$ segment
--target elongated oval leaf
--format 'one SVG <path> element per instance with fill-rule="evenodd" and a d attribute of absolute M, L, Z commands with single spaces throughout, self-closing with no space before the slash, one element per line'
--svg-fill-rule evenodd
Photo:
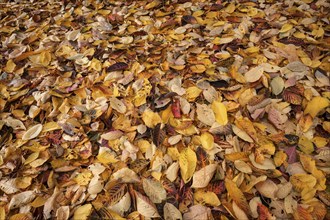
<path fill-rule="evenodd" d="M 35 125 L 31 127 L 26 131 L 22 137 L 22 140 L 30 140 L 37 137 L 40 133 L 42 130 L 42 126 L 43 128 L 42 124 L 38 124 L 36 125 Z"/>

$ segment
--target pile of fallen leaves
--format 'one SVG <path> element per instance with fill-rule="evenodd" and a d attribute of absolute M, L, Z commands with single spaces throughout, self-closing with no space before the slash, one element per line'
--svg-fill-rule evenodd
<path fill-rule="evenodd" d="M 37 219 L 81 220 L 86 219 L 199 219 L 329 219 L 330 193 L 329 178 L 330 170 L 330 46 L 329 2 L 325 0 L 250 0 L 226 1 L 196 0 L 96 1 L 90 0 L 35 1 L 0 2 L 0 220 Z"/>

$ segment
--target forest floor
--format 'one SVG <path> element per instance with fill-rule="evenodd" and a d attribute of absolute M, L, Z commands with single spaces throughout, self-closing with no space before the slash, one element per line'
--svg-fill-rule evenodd
<path fill-rule="evenodd" d="M 222 1 L 200 0 L 94 1 L 90 0 L 78 1 L 0 1 L 0 220 L 59 219 L 166 219 L 205 220 L 214 219 L 329 219 L 330 195 L 329 177 L 330 173 L 330 3 L 325 0 L 250 0 Z"/>

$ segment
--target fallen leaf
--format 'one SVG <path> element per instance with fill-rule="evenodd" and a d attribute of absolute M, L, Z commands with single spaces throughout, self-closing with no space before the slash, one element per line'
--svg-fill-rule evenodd
<path fill-rule="evenodd" d="M 180 170 L 182 178 L 185 183 L 189 182 L 193 175 L 195 171 L 197 163 L 197 157 L 194 151 L 188 147 L 189 148 L 184 149 L 180 154 L 179 159 Z"/>
<path fill-rule="evenodd" d="M 43 127 L 42 124 L 38 124 L 36 125 L 35 125 L 31 127 L 26 131 L 22 137 L 22 140 L 30 140 L 36 138 L 41 132 Z"/>
<path fill-rule="evenodd" d="M 237 187 L 236 183 L 231 180 L 226 178 L 225 181 L 225 185 L 229 195 L 240 209 L 248 216 L 250 215 L 250 208 L 248 203 L 244 195 L 241 190 Z"/>
<path fill-rule="evenodd" d="M 206 166 L 194 173 L 191 187 L 194 188 L 203 188 L 207 186 L 212 178 L 213 178 L 213 176 L 217 167 L 217 165 L 215 164 L 211 164 Z"/>

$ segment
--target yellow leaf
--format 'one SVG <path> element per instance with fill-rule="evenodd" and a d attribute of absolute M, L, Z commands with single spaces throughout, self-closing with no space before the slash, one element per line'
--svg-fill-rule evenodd
<path fill-rule="evenodd" d="M 185 96 L 187 97 L 187 101 L 191 102 L 195 101 L 195 99 L 199 96 L 202 91 L 202 90 L 195 86 L 191 86 L 193 87 L 190 87 L 186 89 L 186 93 Z"/>
<path fill-rule="evenodd" d="M 225 186 L 227 190 L 229 195 L 237 205 L 240 209 L 242 209 L 245 213 L 249 215 L 250 213 L 250 208 L 248 203 L 244 195 L 241 190 L 237 187 L 236 183 L 231 180 L 227 178 L 225 180 Z"/>
<path fill-rule="evenodd" d="M 42 132 L 47 132 L 55 130 L 58 130 L 62 128 L 58 125 L 58 123 L 53 121 L 51 122 L 45 123 L 43 126 Z"/>
<path fill-rule="evenodd" d="M 314 97 L 307 105 L 305 109 L 304 114 L 310 114 L 313 118 L 321 111 L 330 105 L 330 103 L 328 99 L 323 97 L 317 96 L 318 97 Z"/>
<path fill-rule="evenodd" d="M 203 73 L 206 69 L 207 68 L 203 65 L 194 65 L 190 67 L 191 71 L 194 73 Z"/>
<path fill-rule="evenodd" d="M 16 65 L 11 59 L 9 60 L 8 60 L 4 69 L 3 70 L 9 73 L 12 73 L 15 69 Z"/>
<path fill-rule="evenodd" d="M 93 58 L 90 65 L 90 69 L 94 69 L 96 71 L 101 71 L 102 69 L 102 63 L 98 60 L 94 58 Z"/>
<path fill-rule="evenodd" d="M 311 154 L 314 150 L 314 146 L 312 142 L 313 141 L 311 141 L 307 138 L 305 136 L 301 136 L 299 140 L 298 145 L 302 152 L 306 153 L 307 154 Z"/>
<path fill-rule="evenodd" d="M 274 159 L 275 166 L 278 167 L 282 165 L 285 160 L 286 162 L 287 156 L 287 155 L 283 150 L 279 150 L 281 151 L 277 151 L 275 154 Z"/>
<path fill-rule="evenodd" d="M 142 119 L 147 127 L 152 128 L 153 128 L 158 124 L 162 122 L 161 118 L 160 117 L 157 113 L 154 112 L 149 109 L 148 109 L 144 111 L 142 115 Z"/>
<path fill-rule="evenodd" d="M 291 176 L 290 179 L 291 184 L 293 185 L 296 190 L 301 192 L 304 188 L 313 188 L 316 184 L 317 181 L 315 177 L 311 175 L 307 174 L 295 174 Z"/>
<path fill-rule="evenodd" d="M 171 147 L 167 149 L 167 152 L 170 157 L 174 160 L 179 160 L 180 154 L 177 148 L 173 147 Z"/>
<path fill-rule="evenodd" d="M 290 24 L 287 23 L 283 25 L 279 32 L 282 33 L 284 33 L 292 29 L 294 27 L 292 26 L 294 25 Z"/>
<path fill-rule="evenodd" d="M 89 182 L 92 177 L 92 173 L 88 171 L 84 171 L 84 172 L 78 174 L 74 179 L 77 183 L 79 185 L 84 186 L 88 185 Z"/>
<path fill-rule="evenodd" d="M 24 161 L 24 164 L 28 164 L 32 162 L 38 158 L 39 156 L 39 152 L 35 152 L 31 154 L 30 154 L 28 158 Z"/>
<path fill-rule="evenodd" d="M 185 183 L 189 182 L 193 175 L 196 168 L 197 161 L 197 157 L 194 151 L 188 147 L 189 148 L 184 149 L 180 154 L 179 160 L 180 170 L 182 178 Z"/>
<path fill-rule="evenodd" d="M 226 7 L 225 12 L 226 12 L 230 14 L 234 12 L 236 8 L 234 3 L 231 3 Z"/>
<path fill-rule="evenodd" d="M 315 188 L 307 188 L 307 187 L 303 189 L 301 193 L 301 196 L 303 200 L 308 201 L 310 200 L 315 196 L 316 190 Z"/>
<path fill-rule="evenodd" d="M 31 185 L 32 179 L 32 177 L 31 177 L 25 176 L 27 177 L 19 177 L 15 179 L 15 183 L 17 188 L 24 189 Z"/>
<path fill-rule="evenodd" d="M 118 162 L 118 159 L 116 159 L 115 155 L 111 153 L 112 152 L 106 150 L 102 150 L 101 152 L 101 149 L 97 157 L 97 158 L 101 163 L 105 164 L 109 164 Z"/>
<path fill-rule="evenodd" d="M 41 53 L 39 59 L 40 64 L 44 66 L 48 66 L 51 60 L 51 53 L 48 51 L 44 51 L 42 52 Z"/>
<path fill-rule="evenodd" d="M 153 8 L 159 5 L 160 3 L 160 1 L 155 0 L 145 6 L 145 10 L 148 10 Z"/>
<path fill-rule="evenodd" d="M 265 153 L 272 155 L 274 155 L 275 151 L 275 145 L 271 141 L 264 138 L 259 138 L 259 142 L 260 146 L 258 149 L 262 152 Z"/>
<path fill-rule="evenodd" d="M 183 70 L 185 67 L 185 65 L 170 65 L 170 67 L 176 70 Z"/>
<path fill-rule="evenodd" d="M 255 46 L 254 47 L 250 47 L 246 49 L 245 50 L 246 53 L 250 54 L 259 52 L 260 48 Z"/>
<path fill-rule="evenodd" d="M 221 125 L 226 125 L 228 122 L 227 111 L 226 106 L 222 103 L 218 101 L 213 101 L 211 107 L 215 115 L 216 121 Z"/>
<path fill-rule="evenodd" d="M 194 198 L 197 202 L 198 203 L 205 204 L 213 206 L 219 206 L 221 203 L 216 194 L 213 192 L 208 191 L 206 192 L 202 190 L 198 190 L 198 191 L 194 193 Z"/>
<path fill-rule="evenodd" d="M 87 204 L 83 205 L 77 208 L 74 213 L 73 220 L 87 220 L 90 215 L 92 212 L 92 205 L 90 204 Z"/>
<path fill-rule="evenodd" d="M 43 206 L 47 200 L 48 199 L 41 196 L 38 196 L 32 203 L 31 201 L 31 206 L 35 208 Z"/>
<path fill-rule="evenodd" d="M 5 208 L 4 206 L 0 206 L 0 220 L 5 220 L 6 219 L 6 215 Z"/>
<path fill-rule="evenodd" d="M 202 147 L 207 150 L 209 150 L 213 149 L 214 145 L 214 139 L 213 135 L 207 132 L 203 132 L 205 133 L 202 133 L 200 138 L 201 140 Z"/>
<path fill-rule="evenodd" d="M 322 148 L 324 147 L 328 144 L 329 140 L 323 137 L 317 136 L 313 138 L 312 141 L 315 145 L 317 148 Z"/>

